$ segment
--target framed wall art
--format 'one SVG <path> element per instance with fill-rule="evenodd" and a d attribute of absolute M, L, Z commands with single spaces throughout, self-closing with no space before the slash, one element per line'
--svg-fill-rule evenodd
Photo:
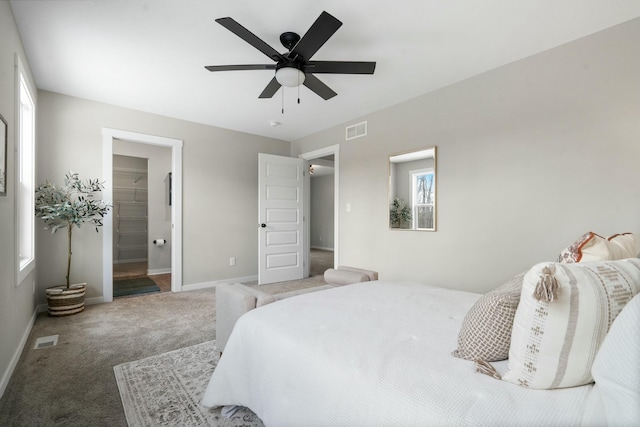
<path fill-rule="evenodd" d="M 0 196 L 6 196 L 7 174 L 7 141 L 8 125 L 3 116 L 0 114 Z"/>

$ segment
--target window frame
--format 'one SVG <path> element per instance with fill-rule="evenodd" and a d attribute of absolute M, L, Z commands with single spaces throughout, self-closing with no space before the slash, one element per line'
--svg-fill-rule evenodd
<path fill-rule="evenodd" d="M 28 75 L 20 57 L 16 54 L 16 74 L 15 78 L 16 98 L 16 124 L 15 128 L 16 166 L 15 175 L 16 189 L 15 193 L 16 267 L 16 286 L 20 285 L 35 268 L 36 259 L 35 254 L 35 219 L 34 208 L 35 184 L 36 117 L 37 107 L 35 100 L 34 91 L 29 80 Z M 31 110 L 28 115 L 29 122 L 25 124 L 25 113 L 26 109 Z M 25 137 L 28 138 L 28 145 L 26 145 Z M 28 127 L 26 133 L 24 127 Z"/>
<path fill-rule="evenodd" d="M 412 230 L 431 230 L 435 229 L 435 168 L 421 168 L 423 169 L 409 170 L 411 186 L 411 202 L 412 224 Z M 424 175 L 432 175 L 432 192 L 433 194 L 431 203 L 417 203 L 417 177 Z M 433 214 L 433 223 L 431 228 L 426 228 L 418 227 L 418 209 L 422 207 L 430 207 Z"/>

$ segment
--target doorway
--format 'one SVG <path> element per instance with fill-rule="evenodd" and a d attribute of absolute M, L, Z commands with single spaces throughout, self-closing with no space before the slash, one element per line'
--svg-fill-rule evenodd
<path fill-rule="evenodd" d="M 170 157 L 169 166 L 164 168 L 163 174 L 165 183 L 160 190 L 167 202 L 164 209 L 169 220 L 165 228 L 148 235 L 148 242 L 164 240 L 164 236 L 168 235 L 167 241 L 172 243 L 165 248 L 164 254 L 170 261 L 169 267 L 170 277 L 170 288 L 172 292 L 180 292 L 182 288 L 182 151 L 183 141 L 179 140 L 113 129 L 103 128 L 103 171 L 112 171 L 114 167 L 113 162 L 113 154 L 119 154 L 117 148 L 120 143 L 137 143 L 148 149 L 167 148 Z M 111 302 L 113 298 L 113 266 L 115 258 L 114 241 L 114 209 L 112 209 L 104 220 L 103 249 L 103 302 Z M 106 179 L 103 195 L 105 200 L 114 200 L 114 184 L 113 179 Z M 154 252 L 149 252 L 146 260 L 151 261 Z M 147 275 L 155 269 L 151 268 L 147 264 Z M 164 242 L 152 243 L 157 246 L 164 246 Z M 161 268 L 154 271 L 157 273 L 164 273 Z"/>
<path fill-rule="evenodd" d="M 114 146 L 112 178 L 113 188 L 113 296 L 119 297 L 171 291 L 171 214 L 168 187 L 169 171 L 171 167 L 171 152 L 169 148 L 116 140 Z"/>
<path fill-rule="evenodd" d="M 310 192 L 310 208 L 308 213 L 310 233 L 309 276 L 323 275 L 328 268 L 334 268 L 334 205 L 335 201 L 334 192 L 334 155 L 332 154 L 317 159 L 309 160 Z"/>
<path fill-rule="evenodd" d="M 143 280 L 147 282 L 148 260 L 148 204 L 149 198 L 148 159 L 142 157 L 114 154 L 112 171 L 113 193 L 112 205 L 114 210 L 113 221 L 113 293 L 114 297 L 134 295 L 158 291 L 159 287 L 148 282 L 143 287 Z"/>
<path fill-rule="evenodd" d="M 298 157 L 308 161 L 310 165 L 314 167 L 314 175 L 322 176 L 319 171 L 325 167 L 327 175 L 330 171 L 333 179 L 333 200 L 331 212 L 324 211 L 321 215 L 333 215 L 333 221 L 332 237 L 325 231 L 331 228 L 326 225 L 322 225 L 311 216 L 309 221 L 306 221 L 305 233 L 306 237 L 305 263 L 306 267 L 305 276 L 311 276 L 321 274 L 328 268 L 339 266 L 339 148 L 338 144 L 301 154 Z M 311 177 L 308 181 L 309 185 L 306 192 L 311 197 L 305 197 L 305 212 L 312 212 L 311 205 L 314 194 L 311 181 L 316 178 Z M 312 237 L 312 227 L 317 228 L 319 225 L 322 242 L 314 230 L 314 237 Z M 317 191 L 323 185 L 315 185 Z"/>

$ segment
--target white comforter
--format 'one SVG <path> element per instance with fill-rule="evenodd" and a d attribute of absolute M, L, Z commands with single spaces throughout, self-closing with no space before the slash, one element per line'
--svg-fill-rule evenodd
<path fill-rule="evenodd" d="M 364 426 L 535 425 L 579 425 L 591 386 L 549 391 L 525 389 L 475 372 L 473 363 L 450 356 L 464 315 L 480 295 L 437 288 L 415 283 L 378 281 L 356 284 L 298 296 L 267 305 L 245 314 L 237 323 L 203 397 L 202 405 L 212 407 L 230 405 L 246 406 L 255 412 L 267 426 Z M 493 364 L 503 373 L 506 369 L 506 361 Z"/>

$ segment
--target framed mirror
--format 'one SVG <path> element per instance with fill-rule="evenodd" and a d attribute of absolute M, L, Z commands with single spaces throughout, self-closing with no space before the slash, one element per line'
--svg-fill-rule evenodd
<path fill-rule="evenodd" d="M 389 172 L 389 227 L 394 230 L 436 231 L 436 146 L 426 148 L 390 155 L 388 164 Z"/>

